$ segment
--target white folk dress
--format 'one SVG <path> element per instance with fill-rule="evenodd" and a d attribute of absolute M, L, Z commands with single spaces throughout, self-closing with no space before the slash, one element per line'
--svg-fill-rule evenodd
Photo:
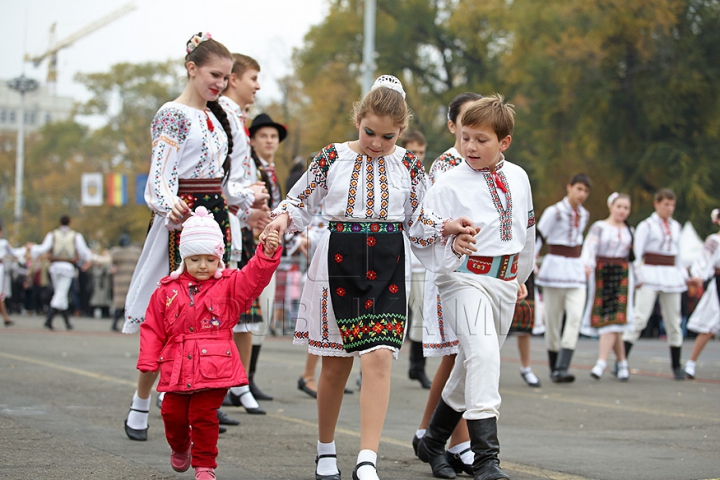
<path fill-rule="evenodd" d="M 692 276 L 700 278 L 704 280 L 711 279 L 701 299 L 690 317 L 687 325 L 688 329 L 697 333 L 711 333 L 716 336 L 720 336 L 720 299 L 718 295 L 718 277 L 717 273 L 720 266 L 720 234 L 716 233 L 708 236 L 704 244 L 702 254 L 696 259 L 691 268 Z"/>
<path fill-rule="evenodd" d="M 314 213 L 322 203 L 322 217 L 326 226 L 331 222 L 360 222 L 403 223 L 405 252 L 409 251 L 410 242 L 427 245 L 441 241 L 442 220 L 422 211 L 420 205 L 425 193 L 425 173 L 421 163 L 403 148 L 396 146 L 394 152 L 384 157 L 371 158 L 353 151 L 347 143 L 327 145 L 314 159 L 307 170 L 272 214 L 273 218 L 287 211 L 290 221 L 287 233 L 301 231 L 313 222 Z M 342 338 L 332 306 L 328 268 L 328 253 L 331 234 L 327 230 L 321 237 L 307 273 L 307 281 L 304 285 L 294 339 L 295 344 L 307 344 L 309 353 L 322 356 L 356 356 L 358 352 L 345 352 Z M 405 271 L 410 271 L 410 255 L 405 255 Z M 406 302 L 410 287 L 406 280 Z M 397 349 L 393 352 L 397 359 Z"/>
<path fill-rule="evenodd" d="M 0 237 L 0 301 L 4 300 L 6 296 L 11 295 L 10 281 L 6 281 L 4 263 L 6 257 L 10 257 L 15 261 L 24 261 L 26 253 L 26 247 L 13 248 L 6 239 Z"/>
<path fill-rule="evenodd" d="M 582 246 L 583 241 L 583 233 L 589 221 L 589 212 L 580 205 L 576 213 L 566 196 L 563 200 L 546 209 L 539 220 L 537 227 L 539 233 L 536 248 L 539 253 L 542 244 L 572 247 Z M 572 258 L 559 255 L 547 254 L 543 260 L 536 279 L 536 284 L 543 287 L 566 288 L 586 288 L 586 277 L 583 263 L 580 258 Z"/>
<path fill-rule="evenodd" d="M 446 327 L 447 320 L 443 310 L 435 280 L 435 273 L 428 270 L 425 277 L 423 316 L 423 353 L 425 357 L 454 355 L 458 353 L 459 345 L 458 340 L 452 329 Z M 445 152 L 433 162 L 428 174 L 428 187 L 432 187 L 437 180 L 446 172 L 463 163 L 463 158 L 456 148 L 452 147 Z"/>
<path fill-rule="evenodd" d="M 688 274 L 682 263 L 680 255 L 681 224 L 672 218 L 665 222 L 656 212 L 638 224 L 635 234 L 634 247 L 635 258 L 634 267 L 636 284 L 645 289 L 669 293 L 680 293 L 687 290 L 687 284 Z M 643 260 L 644 255 L 649 253 L 675 257 L 675 265 L 644 265 Z"/>
<path fill-rule="evenodd" d="M 595 280 L 596 259 L 600 257 L 617 258 L 628 258 L 633 242 L 633 236 L 628 226 L 617 227 L 609 224 L 605 219 L 594 223 L 590 228 L 583 244 L 581 259 L 584 265 L 591 269 L 588 285 L 587 301 L 580 330 L 582 334 L 589 336 L 596 336 L 606 333 L 626 331 L 632 324 L 634 309 L 634 278 L 632 265 L 628 265 L 629 271 L 627 278 L 627 296 L 620 302 L 626 304 L 625 312 L 626 324 L 618 324 L 597 328 L 591 327 L 591 318 L 597 286 Z"/>
<path fill-rule="evenodd" d="M 223 164 L 227 155 L 228 145 L 227 135 L 216 117 L 208 110 L 199 110 L 174 101 L 162 106 L 156 114 L 151 125 L 152 151 L 151 166 L 144 199 L 155 216 L 144 243 L 141 255 L 133 275 L 126 300 L 124 333 L 137 333 L 142 322 L 151 296 L 157 286 L 160 279 L 169 274 L 169 229 L 178 230 L 182 224 L 173 224 L 167 217 L 178 200 L 179 179 L 222 179 L 224 175 Z M 208 126 L 210 121 L 212 129 Z"/>

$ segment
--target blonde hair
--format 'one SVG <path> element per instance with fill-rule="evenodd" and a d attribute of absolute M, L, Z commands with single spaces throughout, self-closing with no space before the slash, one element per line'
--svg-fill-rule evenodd
<path fill-rule="evenodd" d="M 386 87 L 380 87 L 368 92 L 360 101 L 353 103 L 353 120 L 358 123 L 370 113 L 379 117 L 391 117 L 394 126 L 404 129 L 408 126 L 412 114 L 406 102 L 401 93 Z"/>
<path fill-rule="evenodd" d="M 260 72 L 260 66 L 256 60 L 249 56 L 237 53 L 233 53 L 232 56 L 234 63 L 232 71 L 237 77 L 241 78 L 247 70 L 253 69 Z"/>
<path fill-rule="evenodd" d="M 494 131 L 500 141 L 514 132 L 514 115 L 515 117 L 514 105 L 504 102 L 504 97 L 496 93 L 473 102 L 467 109 L 462 116 L 462 125 L 470 128 L 484 126 L 490 126 Z"/>

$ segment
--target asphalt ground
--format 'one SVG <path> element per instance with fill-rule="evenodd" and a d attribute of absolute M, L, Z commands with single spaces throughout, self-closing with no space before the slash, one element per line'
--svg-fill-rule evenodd
<path fill-rule="evenodd" d="M 572 365 L 578 380 L 572 384 L 557 385 L 550 383 L 543 340 L 538 337 L 532 340 L 533 367 L 543 383 L 540 389 L 527 388 L 520 376 L 515 339 L 509 338 L 502 350 L 501 392 L 503 399 L 499 428 L 502 468 L 515 480 L 546 479 L 720 479 L 720 341 L 711 341 L 699 359 L 697 380 L 675 381 L 670 376 L 668 346 L 661 340 L 640 340 L 631 353 L 631 381 L 622 384 L 608 373 L 599 382 L 591 379 L 588 372 L 596 360 L 598 341 L 581 338 Z M 42 329 L 43 318 L 15 316 L 16 326 L 0 329 L 0 479 L 190 479 L 192 470 L 180 475 L 172 471 L 160 416 L 153 399 L 148 442 L 132 442 L 124 435 L 123 424 L 135 386 L 138 337 L 109 332 L 109 320 L 74 318 L 75 330 L 66 333 L 58 316 L 54 332 Z M 276 400 L 262 403 L 268 416 L 248 415 L 242 408 L 225 407 L 225 411 L 242 422 L 219 437 L 218 479 L 314 479 L 317 410 L 315 400 L 297 389 L 297 380 L 304 366 L 305 349 L 291 344 L 291 337 L 266 337 L 256 376 L 257 384 Z M 379 453 L 378 470 L 381 479 L 433 479 L 429 467 L 414 457 L 410 442 L 427 400 L 427 391 L 407 378 L 409 348 L 404 348 L 393 368 L 391 401 Z M 345 479 L 350 478 L 359 446 L 359 394 L 354 383 L 359 369 L 358 361 L 347 385 L 356 392 L 345 396 L 336 437 L 339 465 Z M 440 360 L 428 359 L 427 371 L 431 376 Z M 685 341 L 683 359 L 689 358 L 692 340 Z"/>

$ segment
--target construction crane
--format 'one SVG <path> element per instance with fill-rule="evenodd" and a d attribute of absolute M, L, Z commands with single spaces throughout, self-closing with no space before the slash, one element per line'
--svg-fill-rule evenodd
<path fill-rule="evenodd" d="M 135 2 L 130 2 L 117 10 L 101 18 L 66 38 L 57 42 L 55 40 L 55 30 L 57 24 L 53 23 L 50 29 L 50 44 L 47 51 L 35 57 L 30 57 L 27 53 L 25 56 L 25 61 L 32 62 L 36 68 L 48 57 L 48 67 L 47 82 L 53 86 L 57 83 L 57 55 L 60 50 L 68 47 L 80 39 L 121 17 L 137 8 Z"/>

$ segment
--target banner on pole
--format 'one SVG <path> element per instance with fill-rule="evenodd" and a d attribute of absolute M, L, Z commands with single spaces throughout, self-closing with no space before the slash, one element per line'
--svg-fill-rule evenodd
<path fill-rule="evenodd" d="M 138 174 L 135 178 L 135 203 L 138 205 L 144 205 L 146 204 L 144 196 L 149 175 L 147 174 Z"/>
<path fill-rule="evenodd" d="M 86 206 L 101 206 L 103 203 L 103 177 L 102 173 L 83 173 L 81 179 L 81 205 Z"/>
<path fill-rule="evenodd" d="M 114 206 L 124 206 L 127 202 L 127 179 L 125 175 L 121 174 L 107 174 L 107 200 L 109 205 Z"/>

